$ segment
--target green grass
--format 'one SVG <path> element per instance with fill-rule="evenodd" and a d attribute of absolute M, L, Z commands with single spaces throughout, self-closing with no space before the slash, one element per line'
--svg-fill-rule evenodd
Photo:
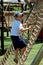
<path fill-rule="evenodd" d="M 31 50 L 29 55 L 28 56 L 26 61 L 24 65 L 30 65 L 33 60 L 35 57 L 41 46 L 41 42 L 40 44 L 35 44 Z M 42 65 L 43 65 L 43 63 L 39 64 Z"/>
<path fill-rule="evenodd" d="M 39 45 L 38 41 L 36 45 L 36 41 L 32 48 L 29 55 L 28 55 L 27 59 L 24 64 L 25 65 L 30 65 L 36 55 L 43 43 L 40 43 Z M 8 37 L 6 38 L 5 36 L 4 41 L 5 42 L 4 45 L 5 49 L 7 50 L 10 46 L 12 42 L 11 41 L 10 37 Z M 0 62 L 2 60 L 4 56 L 2 54 L 0 57 Z M 43 58 L 42 60 L 39 65 L 43 65 Z"/>

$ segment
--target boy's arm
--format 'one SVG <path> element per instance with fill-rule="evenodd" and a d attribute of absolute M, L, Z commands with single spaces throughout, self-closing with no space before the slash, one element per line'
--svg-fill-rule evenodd
<path fill-rule="evenodd" d="M 24 32 L 28 30 L 31 30 L 32 27 L 30 25 L 29 28 L 23 28 L 19 31 Z"/>
<path fill-rule="evenodd" d="M 23 25 L 22 23 L 23 27 L 27 25 L 27 23 L 23 23 Z"/>

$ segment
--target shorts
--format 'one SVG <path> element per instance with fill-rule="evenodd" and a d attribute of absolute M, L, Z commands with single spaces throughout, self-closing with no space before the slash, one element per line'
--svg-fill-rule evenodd
<path fill-rule="evenodd" d="M 27 43 L 19 36 L 11 36 L 11 39 L 15 49 L 20 48 L 21 49 L 27 46 Z"/>

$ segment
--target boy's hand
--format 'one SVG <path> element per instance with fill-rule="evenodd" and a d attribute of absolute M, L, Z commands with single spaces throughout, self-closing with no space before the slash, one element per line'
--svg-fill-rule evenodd
<path fill-rule="evenodd" d="M 29 26 L 29 30 L 32 30 L 32 26 Z"/>

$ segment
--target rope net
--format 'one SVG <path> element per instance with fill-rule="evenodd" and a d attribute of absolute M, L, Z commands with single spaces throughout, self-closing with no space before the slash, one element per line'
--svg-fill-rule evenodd
<path fill-rule="evenodd" d="M 41 30 L 43 26 L 43 7 L 42 3 L 43 1 L 39 0 L 38 3 L 36 3 L 29 17 L 27 21 L 33 22 L 32 21 L 36 21 L 36 25 L 35 25 L 33 30 L 35 30 L 31 33 L 30 38 L 25 51 L 22 57 L 19 61 L 17 65 L 23 65 L 25 60 L 26 60 L 27 57 L 33 45 L 39 34 L 39 33 Z M 40 3 L 40 1 L 41 1 L 41 2 Z M 35 20 L 35 19 L 36 19 L 37 20 Z"/>

